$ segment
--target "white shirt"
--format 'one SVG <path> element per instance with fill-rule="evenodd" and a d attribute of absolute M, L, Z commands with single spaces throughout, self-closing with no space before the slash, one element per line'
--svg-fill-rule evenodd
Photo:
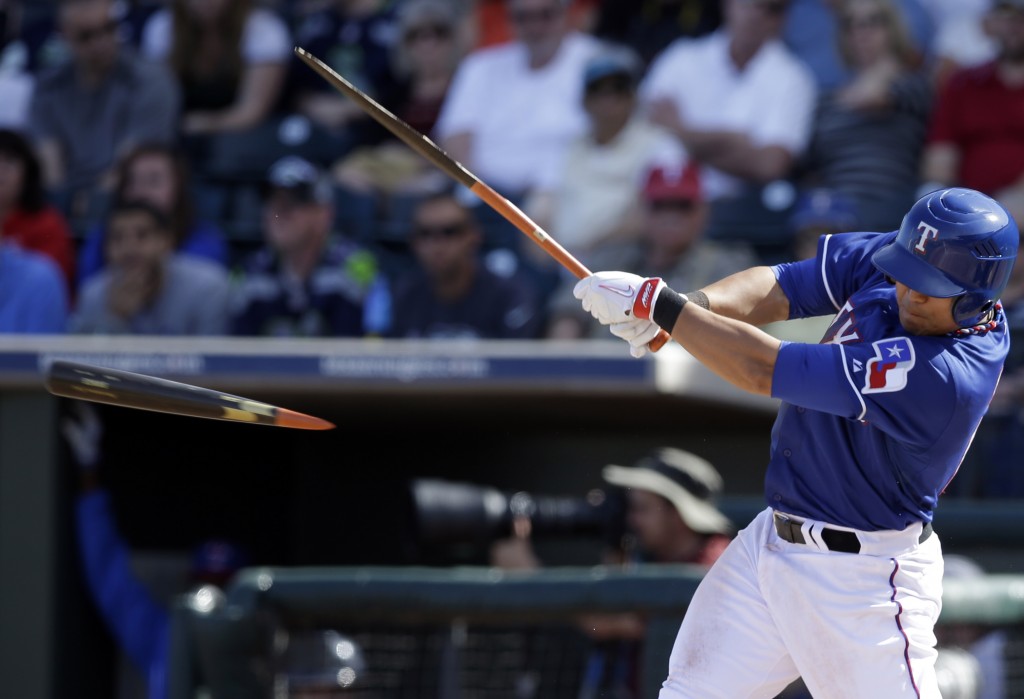
<path fill-rule="evenodd" d="M 466 165 L 480 178 L 503 193 L 512 195 L 534 189 L 551 189 L 561 171 L 565 151 L 571 141 L 585 132 L 588 123 L 582 105 L 582 78 L 584 66 L 601 44 L 593 37 L 571 32 L 564 39 L 555 57 L 541 69 L 530 70 L 526 48 L 517 41 L 475 51 L 463 59 L 454 77 L 435 127 L 435 137 L 442 140 L 455 134 L 469 132 L 473 135 L 470 161 Z"/>
<path fill-rule="evenodd" d="M 681 144 L 666 130 L 650 124 L 638 117 L 630 121 L 614 140 L 606 144 L 597 144 L 589 134 L 579 138 L 569 146 L 558 192 L 551 233 L 568 250 L 582 250 L 617 227 L 630 207 L 637 201 L 648 169 L 656 165 L 675 167 L 685 164 L 686 156 Z"/>
<path fill-rule="evenodd" d="M 729 55 L 729 37 L 721 30 L 705 37 L 678 40 L 665 49 L 654 61 L 640 89 L 641 100 L 646 102 L 663 97 L 671 98 L 675 103 L 682 119 L 689 127 L 701 130 L 722 130 L 746 133 L 757 146 L 780 146 L 798 156 L 805 148 L 809 139 L 816 96 L 816 87 L 810 70 L 777 39 L 764 44 L 740 72 Z M 740 183 L 738 179 L 706 167 L 704 183 L 709 199 L 735 193 Z"/>
<path fill-rule="evenodd" d="M 290 60 L 293 50 L 290 34 L 286 23 L 275 13 L 264 8 L 254 8 L 247 17 L 241 39 L 241 54 L 244 61 L 249 64 L 268 63 L 281 63 Z M 173 18 L 169 9 L 160 9 L 145 24 L 141 39 L 140 51 L 145 58 L 156 60 L 166 60 L 170 54 L 173 41 Z"/>

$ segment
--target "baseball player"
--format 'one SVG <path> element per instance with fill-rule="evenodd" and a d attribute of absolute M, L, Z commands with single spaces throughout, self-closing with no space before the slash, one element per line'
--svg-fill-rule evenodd
<path fill-rule="evenodd" d="M 999 300 L 1015 260 L 1019 237 L 1017 226 L 1001 205 L 977 191 L 953 187 L 925 195 L 909 210 L 897 232 L 852 232 L 820 238 L 815 259 L 745 270 L 696 292 L 678 294 L 658 279 L 617 272 L 598 272 L 578 282 L 573 294 L 639 357 L 661 327 L 710 370 L 744 389 L 780 399 L 765 480 L 766 509 L 738 534 L 698 587 L 673 648 L 661 699 L 772 698 L 800 675 L 813 696 L 835 698 L 937 699 L 934 626 L 941 608 L 942 552 L 930 522 L 940 493 L 955 475 L 996 387 L 1009 346 L 1009 333 Z M 821 344 L 785 343 L 757 329 L 766 322 L 827 314 L 836 314 Z"/>

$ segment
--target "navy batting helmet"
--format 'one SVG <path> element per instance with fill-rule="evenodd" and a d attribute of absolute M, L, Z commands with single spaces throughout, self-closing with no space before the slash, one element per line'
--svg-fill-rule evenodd
<path fill-rule="evenodd" d="M 905 216 L 894 241 L 874 253 L 871 260 L 882 272 L 919 293 L 938 298 L 958 297 L 953 306 L 953 317 L 958 325 L 964 327 L 980 323 L 999 298 L 1008 282 L 1019 244 L 1019 231 L 1013 219 L 997 201 L 972 189 L 949 188 L 935 191 L 919 199 Z"/>

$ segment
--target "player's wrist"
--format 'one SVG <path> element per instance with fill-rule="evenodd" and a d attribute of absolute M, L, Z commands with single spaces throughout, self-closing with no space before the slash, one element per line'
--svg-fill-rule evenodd
<path fill-rule="evenodd" d="M 689 300 L 686 294 L 681 294 L 666 286 L 660 292 L 652 309 L 650 319 L 657 325 L 671 334 L 684 307 Z"/>
<path fill-rule="evenodd" d="M 634 298 L 632 312 L 633 317 L 649 321 L 658 297 L 662 290 L 668 288 L 662 278 L 654 277 L 645 279 L 640 284 L 638 290 Z"/>

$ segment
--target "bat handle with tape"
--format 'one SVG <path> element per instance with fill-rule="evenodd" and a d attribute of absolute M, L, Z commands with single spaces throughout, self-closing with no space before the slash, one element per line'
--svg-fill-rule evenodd
<path fill-rule="evenodd" d="M 553 258 L 578 278 L 582 279 L 591 275 L 591 271 L 537 225 L 511 202 L 482 181 L 477 180 L 469 187 L 471 191 L 525 234 L 535 243 L 540 246 Z M 650 351 L 655 352 L 662 348 L 669 340 L 671 336 L 662 328 L 658 335 L 646 345 Z"/>

